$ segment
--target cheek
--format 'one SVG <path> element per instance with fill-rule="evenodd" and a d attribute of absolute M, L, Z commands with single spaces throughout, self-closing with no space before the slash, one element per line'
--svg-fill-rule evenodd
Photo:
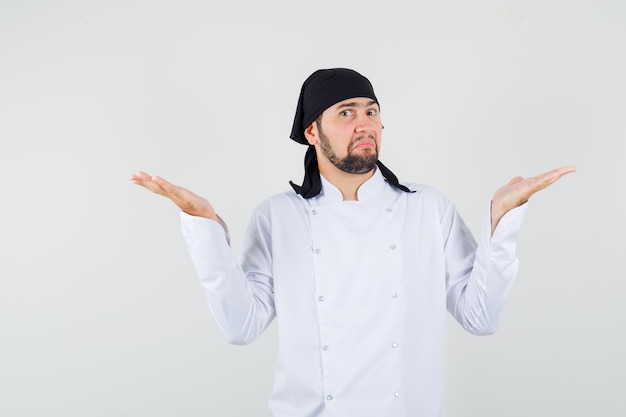
<path fill-rule="evenodd" d="M 352 130 L 348 128 L 337 128 L 329 131 L 325 132 L 328 139 L 333 146 L 339 148 L 343 148 L 347 147 L 351 143 L 353 136 Z"/>

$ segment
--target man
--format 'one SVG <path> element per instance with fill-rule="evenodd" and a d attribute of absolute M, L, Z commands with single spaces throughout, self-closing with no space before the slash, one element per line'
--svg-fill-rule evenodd
<path fill-rule="evenodd" d="M 515 240 L 529 197 L 575 169 L 566 167 L 532 178 L 516 177 L 494 194 L 478 246 L 451 202 L 437 190 L 423 185 L 401 185 L 393 173 L 378 160 L 382 130 L 379 104 L 369 80 L 349 69 L 316 70 L 303 84 L 290 138 L 309 146 L 305 159 L 305 178 L 301 187 L 292 183 L 293 191 L 269 197 L 254 210 L 243 244 L 240 264 L 227 243 L 227 228 L 208 201 L 183 188 L 138 171 L 130 178 L 136 183 L 171 200 L 181 208 L 183 234 L 216 321 L 230 343 L 251 343 L 276 316 L 280 338 L 274 390 L 269 403 L 275 417 L 351 416 L 368 417 L 444 415 L 445 310 L 449 311 L 466 330 L 480 335 L 495 332 L 505 300 L 517 272 Z"/>

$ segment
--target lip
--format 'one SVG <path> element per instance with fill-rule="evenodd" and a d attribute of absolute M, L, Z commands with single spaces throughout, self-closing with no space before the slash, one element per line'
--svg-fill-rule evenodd
<path fill-rule="evenodd" d="M 369 138 L 365 138 L 360 140 L 351 148 L 354 149 L 371 148 L 375 148 L 375 141 Z"/>

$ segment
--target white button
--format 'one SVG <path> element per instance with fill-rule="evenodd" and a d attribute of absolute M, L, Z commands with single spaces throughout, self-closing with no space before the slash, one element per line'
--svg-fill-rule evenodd
<path fill-rule="evenodd" d="M 317 213 L 317 210 L 314 209 L 310 212 L 314 215 L 318 214 Z"/>
<path fill-rule="evenodd" d="M 398 298 L 398 294 L 395 292 L 392 293 L 392 298 Z"/>
<path fill-rule="evenodd" d="M 325 398 L 329 401 L 333 400 L 333 396 L 331 395 L 329 395 Z"/>
<path fill-rule="evenodd" d="M 314 252 L 316 254 L 320 254 L 321 252 L 321 250 L 319 249 L 315 249 Z"/>
<path fill-rule="evenodd" d="M 396 391 L 395 393 L 394 391 L 394 397 L 399 397 L 400 393 Z"/>
<path fill-rule="evenodd" d="M 322 302 L 325 301 L 325 297 L 323 296 L 319 296 L 318 299 L 318 301 Z"/>
<path fill-rule="evenodd" d="M 394 244 L 392 244 L 391 246 L 390 244 L 390 249 L 394 250 L 398 247 Z"/>
<path fill-rule="evenodd" d="M 398 344 L 394 342 L 391 346 L 393 347 L 391 348 L 397 348 L 398 346 Z"/>
<path fill-rule="evenodd" d="M 322 348 L 324 351 L 328 351 L 329 349 L 330 348 L 326 345 L 325 344 Z"/>

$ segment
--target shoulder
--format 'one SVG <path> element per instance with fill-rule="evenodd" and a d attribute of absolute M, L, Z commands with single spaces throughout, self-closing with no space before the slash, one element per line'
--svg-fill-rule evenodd
<path fill-rule="evenodd" d="M 405 193 L 406 205 L 408 212 L 414 213 L 422 218 L 430 219 L 441 224 L 448 224 L 459 216 L 454 202 L 442 191 L 435 187 L 418 183 L 403 183 L 414 193 Z"/>
<path fill-rule="evenodd" d="M 287 191 L 271 195 L 263 200 L 255 207 L 254 212 L 258 214 L 264 215 L 269 217 L 271 214 L 280 213 L 286 213 L 293 210 L 304 209 L 306 205 L 306 200 L 292 190 Z"/>
<path fill-rule="evenodd" d="M 411 190 L 411 193 L 403 192 L 409 200 L 416 200 L 423 201 L 435 204 L 440 204 L 446 206 L 451 203 L 451 201 L 446 194 L 437 188 L 432 186 L 420 183 L 409 183 L 403 182 L 402 184 Z"/>

